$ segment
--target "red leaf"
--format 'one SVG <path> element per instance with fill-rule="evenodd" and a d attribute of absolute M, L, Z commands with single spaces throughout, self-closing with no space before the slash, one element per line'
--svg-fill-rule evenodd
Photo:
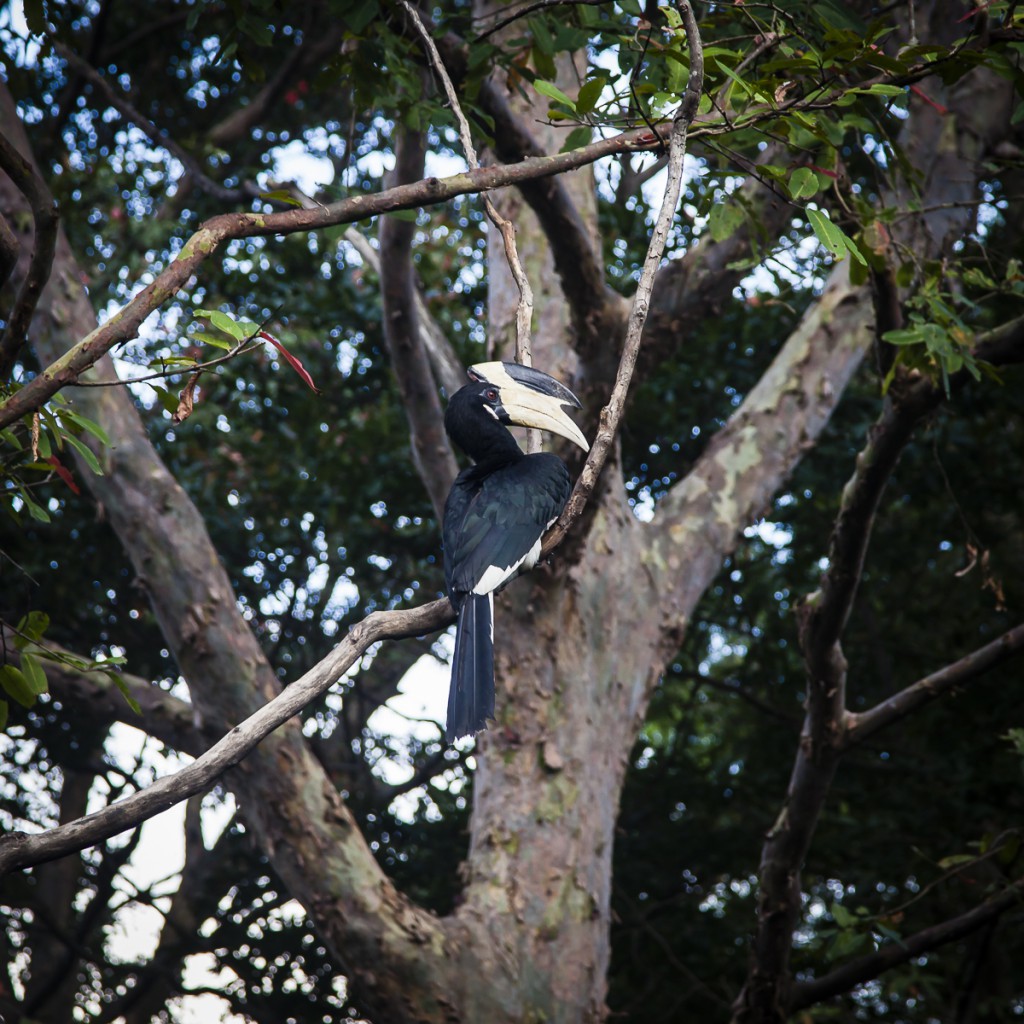
<path fill-rule="evenodd" d="M 287 351 L 283 345 L 275 338 L 266 331 L 259 331 L 258 336 L 272 344 L 281 354 L 303 380 L 315 393 L 320 394 L 320 390 L 315 385 L 310 375 L 299 359 Z"/>
<path fill-rule="evenodd" d="M 919 97 L 931 106 L 940 114 L 945 116 L 949 114 L 949 110 L 945 107 L 932 99 L 926 94 L 916 85 L 911 85 L 909 90 Z"/>
<path fill-rule="evenodd" d="M 70 471 L 61 463 L 57 457 L 52 455 L 45 460 L 52 466 L 57 474 L 66 485 L 77 495 L 81 493 L 79 486 L 76 483 Z"/>

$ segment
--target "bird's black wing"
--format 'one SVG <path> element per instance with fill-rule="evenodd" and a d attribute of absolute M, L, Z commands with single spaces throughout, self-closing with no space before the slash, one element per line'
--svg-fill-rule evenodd
<path fill-rule="evenodd" d="M 463 594 L 492 592 L 510 578 L 539 541 L 547 527 L 560 513 L 569 495 L 571 482 L 562 460 L 551 454 L 538 452 L 481 477 L 473 472 L 479 467 L 461 473 L 446 503 L 444 526 L 445 568 L 449 592 L 454 604 Z"/>

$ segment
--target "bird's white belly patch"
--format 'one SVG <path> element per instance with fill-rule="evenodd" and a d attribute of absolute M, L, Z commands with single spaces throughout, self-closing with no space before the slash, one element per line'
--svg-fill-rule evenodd
<path fill-rule="evenodd" d="M 524 559 L 521 559 L 509 567 L 490 566 L 485 570 L 480 579 L 474 587 L 472 592 L 479 595 L 490 594 L 511 577 L 522 563 Z"/>
<path fill-rule="evenodd" d="M 480 595 L 492 593 L 519 571 L 531 569 L 538 561 L 542 545 L 541 539 L 538 539 L 525 556 L 510 566 L 506 567 L 492 565 L 485 570 L 480 579 L 474 587 L 472 593 Z"/>

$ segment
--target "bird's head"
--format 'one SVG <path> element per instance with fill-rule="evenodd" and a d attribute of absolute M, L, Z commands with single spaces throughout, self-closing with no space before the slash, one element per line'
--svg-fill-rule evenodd
<path fill-rule="evenodd" d="M 575 443 L 585 451 L 589 451 L 589 444 L 577 425 L 568 415 L 568 409 L 581 407 L 579 400 L 564 384 L 547 374 L 533 368 L 510 362 L 494 361 L 472 365 L 467 373 L 473 383 L 467 386 L 478 394 L 484 409 L 502 424 L 536 428 L 553 432 Z"/>

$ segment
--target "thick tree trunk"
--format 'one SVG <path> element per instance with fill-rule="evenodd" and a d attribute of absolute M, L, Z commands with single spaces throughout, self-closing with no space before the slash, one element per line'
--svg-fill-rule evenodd
<path fill-rule="evenodd" d="M 344 963 L 357 991 L 391 1021 L 444 1019 L 443 936 L 435 920 L 398 894 L 376 863 L 350 812 L 316 760 L 295 721 L 270 736 L 228 779 L 245 820 L 292 895 L 301 902 L 339 965 Z M 114 443 L 96 451 L 105 472 L 100 477 L 83 468 L 81 475 L 111 523 L 134 566 L 189 689 L 197 715 L 208 730 L 222 732 L 246 718 L 279 691 L 278 681 L 238 608 L 229 582 L 198 511 L 152 447 L 126 387 L 80 389 L 74 396 L 75 407 L 102 426 Z M 95 326 L 95 318 L 67 239 L 61 230 L 50 280 L 36 311 L 31 340 L 41 361 L 50 363 Z M 0 130 L 30 157 L 27 140 L 6 87 L 0 87 Z M 24 201 L 5 176 L 0 174 L 0 211 L 11 220 Z M 117 379 L 109 359 L 103 359 L 89 376 Z"/>
<path fill-rule="evenodd" d="M 586 526 L 586 536 L 572 536 L 552 566 L 516 583 L 497 602 L 498 722 L 479 741 L 464 901 L 450 918 L 439 922 L 404 899 L 380 872 L 352 818 L 294 723 L 271 737 L 228 780 L 260 845 L 381 1022 L 444 1020 L 581 1024 L 603 1018 L 609 951 L 611 859 L 618 805 L 628 758 L 653 687 L 679 643 L 695 606 L 747 524 L 763 511 L 822 430 L 872 339 L 873 312 L 867 289 L 854 289 L 841 266 L 770 368 L 694 467 L 660 504 L 654 524 L 640 524 L 627 506 L 617 464 L 609 464 Z M 114 448 L 100 452 L 106 476 L 83 474 L 136 566 L 204 724 L 217 731 L 242 719 L 277 691 L 276 680 L 243 618 L 197 511 L 159 459 L 125 390 L 106 389 L 78 392 L 74 401 L 114 437 Z M 587 327 L 577 296 L 566 302 L 545 252 L 542 227 L 518 208 L 505 210 L 517 222 L 523 260 L 537 293 L 537 364 L 569 380 L 578 372 L 570 335 Z M 95 324 L 67 239 L 61 235 L 51 284 L 36 319 L 34 342 L 42 360 L 53 359 Z M 515 291 L 491 247 L 492 338 L 507 348 Z M 590 387 L 600 388 L 622 340 L 609 332 L 599 352 L 593 335 L 586 345 Z M 593 194 L 589 171 L 570 188 L 583 238 L 594 230 Z M 0 88 L 0 130 L 22 137 L 9 97 Z M 616 323 L 617 305 L 595 294 L 595 323 Z M 21 207 L 20 199 L 0 177 L 0 202 L 5 212 Z M 728 294 L 728 268 L 718 262 L 718 287 Z"/>

